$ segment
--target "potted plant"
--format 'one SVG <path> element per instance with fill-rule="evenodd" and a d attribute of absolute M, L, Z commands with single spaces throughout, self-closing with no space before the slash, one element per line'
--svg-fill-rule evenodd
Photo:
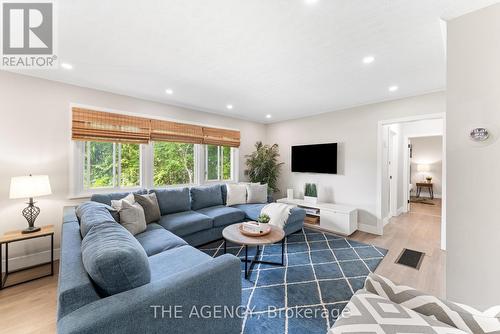
<path fill-rule="evenodd" d="M 312 183 L 307 183 L 305 184 L 304 199 L 306 202 L 316 204 L 317 202 L 317 189 L 316 184 Z"/>
<path fill-rule="evenodd" d="M 431 183 L 432 181 L 432 177 L 431 176 L 427 176 L 426 179 L 427 183 Z"/>
<path fill-rule="evenodd" d="M 270 216 L 264 213 L 261 213 L 257 219 L 257 220 L 259 227 L 260 233 L 266 233 L 270 228 L 271 227 L 267 224 L 270 222 Z"/>
<path fill-rule="evenodd" d="M 265 145 L 261 142 L 257 142 L 255 145 L 256 150 L 252 153 L 245 156 L 247 169 L 245 170 L 245 174 L 248 175 L 250 182 L 253 182 L 268 185 L 268 191 L 269 195 L 279 191 L 277 185 L 281 167 L 284 163 L 278 161 L 280 155 L 279 152 L 279 148 L 277 144 L 271 145 Z"/>
<path fill-rule="evenodd" d="M 264 213 L 265 214 L 260 214 L 258 218 L 257 217 L 257 221 L 261 224 L 268 224 L 270 221 L 270 216 Z"/>

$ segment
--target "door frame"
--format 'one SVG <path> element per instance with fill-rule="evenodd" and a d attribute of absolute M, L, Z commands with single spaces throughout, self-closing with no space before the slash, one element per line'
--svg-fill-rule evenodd
<path fill-rule="evenodd" d="M 443 119 L 443 135 L 442 133 L 443 147 L 442 176 L 442 203 L 441 226 L 441 249 L 446 251 L 446 191 L 447 187 L 446 164 L 446 113 L 436 113 L 432 114 L 426 114 L 394 119 L 382 120 L 378 122 L 377 137 L 377 154 L 376 197 L 376 203 L 377 223 L 376 234 L 383 235 L 384 224 L 382 215 L 383 209 L 382 197 L 383 173 L 382 171 L 384 167 L 383 165 L 384 161 L 383 156 L 384 147 L 383 138 L 383 127 L 386 125 L 426 120 Z M 408 191 L 404 192 L 408 197 Z M 407 184 L 405 188 L 409 188 Z"/>

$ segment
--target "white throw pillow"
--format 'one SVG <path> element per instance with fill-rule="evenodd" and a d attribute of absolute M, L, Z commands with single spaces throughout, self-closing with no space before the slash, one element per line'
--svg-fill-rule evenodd
<path fill-rule="evenodd" d="M 128 203 L 133 204 L 135 203 L 135 199 L 133 193 L 128 194 L 125 198 L 118 200 L 111 200 L 111 207 L 118 211 L 120 211 L 122 207 L 122 203 L 123 201 L 127 201 Z"/>
<path fill-rule="evenodd" d="M 247 194 L 247 203 L 267 203 L 267 199 L 268 185 L 266 184 L 263 185 L 259 184 L 246 184 Z"/>
<path fill-rule="evenodd" d="M 246 184 L 226 184 L 227 192 L 226 206 L 231 206 L 239 204 L 246 204 L 247 189 L 245 185 Z"/>
<path fill-rule="evenodd" d="M 125 200 L 121 200 L 121 210 L 119 210 L 120 220 L 120 224 L 126 228 L 132 235 L 135 235 L 142 232 L 146 230 L 147 226 L 143 207 L 138 203 L 131 203 Z"/>

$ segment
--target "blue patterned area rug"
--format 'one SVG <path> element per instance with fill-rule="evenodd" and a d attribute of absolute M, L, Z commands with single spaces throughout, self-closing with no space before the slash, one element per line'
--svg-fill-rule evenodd
<path fill-rule="evenodd" d="M 363 287 L 367 275 L 375 270 L 386 254 L 387 250 L 334 235 L 311 229 L 305 229 L 287 237 L 285 244 L 285 267 L 262 264 L 256 264 L 248 280 L 244 278 L 244 266 L 242 262 L 242 305 L 247 308 L 247 314 L 243 321 L 242 333 L 255 334 L 279 333 L 294 334 L 325 334 L 334 323 L 354 293 Z M 264 247 L 259 260 L 275 262 L 281 262 L 281 243 Z M 214 257 L 222 255 L 224 250 L 222 240 L 200 247 L 206 253 Z M 244 259 L 244 247 L 228 243 L 226 251 Z M 255 254 L 255 248 L 249 248 L 249 256 Z"/>

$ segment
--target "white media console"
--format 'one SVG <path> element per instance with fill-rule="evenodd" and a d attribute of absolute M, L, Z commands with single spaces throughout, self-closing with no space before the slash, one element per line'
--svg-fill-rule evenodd
<path fill-rule="evenodd" d="M 348 206 L 322 202 L 312 203 L 299 199 L 290 199 L 285 198 L 277 200 L 277 202 L 293 205 L 306 209 L 308 216 L 315 216 L 319 217 L 319 225 L 305 224 L 314 227 L 318 227 L 324 230 L 347 236 L 355 232 L 358 228 L 358 213 L 356 208 Z"/>

